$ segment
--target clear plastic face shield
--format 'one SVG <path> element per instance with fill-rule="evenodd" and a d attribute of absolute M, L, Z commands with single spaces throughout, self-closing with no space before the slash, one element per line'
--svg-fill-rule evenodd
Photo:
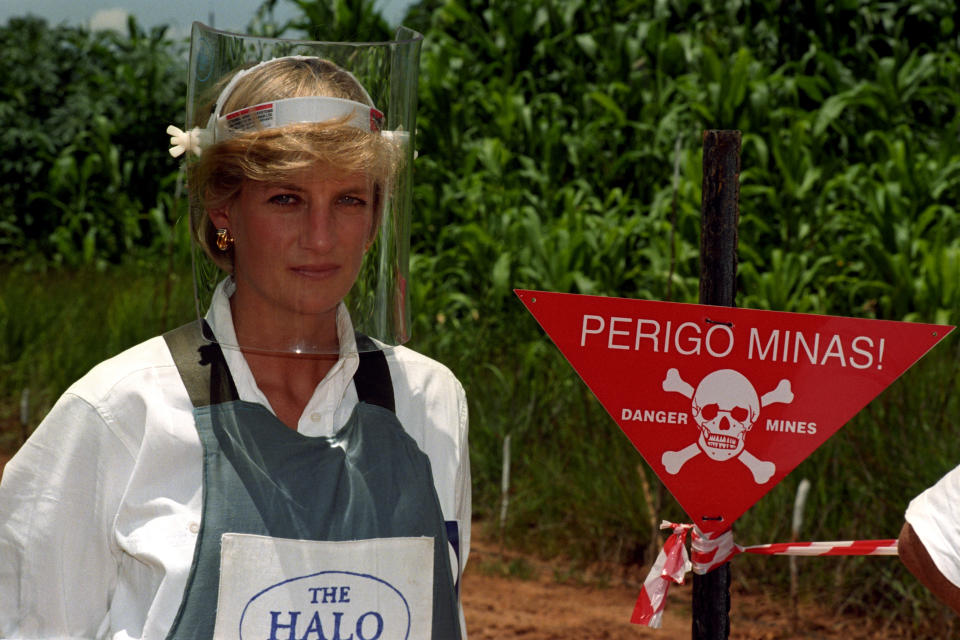
<path fill-rule="evenodd" d="M 360 351 L 401 344 L 409 339 L 410 315 L 407 303 L 411 187 L 420 33 L 400 27 L 393 42 L 333 43 L 253 37 L 218 31 L 194 22 L 189 66 L 186 133 L 170 126 L 172 154 L 186 154 L 197 305 L 200 317 L 228 297 L 236 338 L 217 328 L 216 340 L 224 347 L 279 354 L 332 354 L 342 351 L 336 333 L 339 303 L 344 302 L 355 330 L 374 340 L 359 342 Z"/>

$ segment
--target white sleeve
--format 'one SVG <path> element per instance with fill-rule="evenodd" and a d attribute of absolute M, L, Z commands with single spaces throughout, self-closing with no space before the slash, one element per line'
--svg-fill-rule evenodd
<path fill-rule="evenodd" d="M 131 453 L 109 425 L 109 418 L 100 414 L 87 402 L 69 392 L 62 397 L 33 434 L 5 468 L 0 483 L 0 638 L 39 638 L 94 637 L 105 620 L 118 573 L 118 549 L 112 534 L 116 512 L 134 461 Z"/>
<path fill-rule="evenodd" d="M 456 501 L 456 516 L 460 524 L 461 550 L 461 573 L 466 565 L 469 552 L 472 510 L 472 492 L 468 435 L 468 405 L 462 386 L 458 383 L 458 395 L 457 399 L 459 420 L 460 444 L 460 463 L 457 470 L 455 491 Z"/>
<path fill-rule="evenodd" d="M 949 472 L 934 485 L 912 500 L 906 510 L 905 519 L 912 527 L 922 542 L 933 562 L 944 576 L 955 585 L 960 587 L 960 465 Z"/>
<path fill-rule="evenodd" d="M 459 465 L 456 471 L 455 488 L 456 517 L 459 523 L 460 549 L 460 587 L 462 591 L 462 578 L 469 554 L 472 511 L 472 492 L 468 435 L 469 424 L 467 400 L 462 386 L 457 380 L 458 431 L 460 435 Z M 462 602 L 459 607 L 462 639 L 467 640 L 467 631 Z"/>

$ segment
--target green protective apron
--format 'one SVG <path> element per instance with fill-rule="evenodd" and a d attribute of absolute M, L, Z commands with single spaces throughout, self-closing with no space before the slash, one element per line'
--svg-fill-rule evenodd
<path fill-rule="evenodd" d="M 434 485 L 429 460 L 400 424 L 393 410 L 393 392 L 385 357 L 380 350 L 363 351 L 354 381 L 360 400 L 344 427 L 333 438 L 307 437 L 289 428 L 262 405 L 240 400 L 219 346 L 200 335 L 210 329 L 193 322 L 164 335 L 193 404 L 196 427 L 203 446 L 203 499 L 202 518 L 192 566 L 181 604 L 168 637 L 209 640 L 213 636 L 219 584 L 221 536 L 225 533 L 244 533 L 299 540 L 342 541 L 392 537 L 433 537 L 434 558 L 432 639 L 451 640 L 460 638 L 458 605 L 451 569 L 445 524 Z M 370 339 L 358 334 L 358 342 Z"/>

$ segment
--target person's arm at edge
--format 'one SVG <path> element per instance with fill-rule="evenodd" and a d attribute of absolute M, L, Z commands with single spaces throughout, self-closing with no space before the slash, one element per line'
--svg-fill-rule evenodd
<path fill-rule="evenodd" d="M 922 541 L 909 523 L 905 523 L 898 538 L 898 554 L 901 561 L 916 578 L 942 602 L 948 606 L 960 616 L 960 588 L 944 576 L 934 563 Z"/>

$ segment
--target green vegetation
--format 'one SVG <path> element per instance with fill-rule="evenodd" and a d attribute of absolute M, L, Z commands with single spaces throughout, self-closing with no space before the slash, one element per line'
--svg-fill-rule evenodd
<path fill-rule="evenodd" d="M 183 121 L 185 94 L 182 47 L 165 39 L 163 27 L 145 33 L 131 18 L 126 37 L 107 32 L 92 34 L 82 29 L 63 26 L 51 28 L 37 18 L 12 19 L 0 32 L 0 64 L 5 70 L 0 82 L 0 251 L 7 262 L 26 262 L 29 266 L 60 265 L 74 267 L 118 262 L 136 248 L 165 245 L 174 216 L 172 180 L 166 177 L 174 168 L 159 135 L 168 123 Z"/>
<path fill-rule="evenodd" d="M 509 544 L 590 561 L 650 562 L 651 519 L 685 519 L 669 497 L 657 508 L 655 476 L 511 293 L 514 287 L 693 302 L 697 295 L 702 130 L 742 130 L 739 307 L 956 323 L 960 306 L 960 15 L 950 0 L 813 2 L 761 0 L 696 3 L 679 0 L 499 0 L 422 0 L 404 22 L 427 34 L 422 57 L 411 289 L 415 347 L 446 362 L 462 379 L 470 397 L 475 512 L 492 522 L 499 513 L 501 446 L 508 433 L 514 445 L 510 509 L 504 534 Z M 95 361 L 189 314 L 186 254 L 174 228 L 176 167 L 165 155 L 165 124 L 182 120 L 183 45 L 131 25 L 127 36 L 96 34 L 19 19 L 0 29 L 0 55 L 10 73 L 0 83 L 0 249 L 7 263 L 0 281 L 0 419 L 13 433 L 22 384 L 48 401 Z M 803 476 L 813 481 L 803 539 L 894 538 L 908 500 L 957 463 L 952 422 L 958 414 L 957 338 L 951 337 L 837 434 L 737 522 L 737 539 L 746 544 L 786 540 L 794 490 Z M 914 637 L 943 633 L 937 607 L 894 560 L 877 558 L 801 559 L 801 586 L 840 609 L 915 624 Z M 294 1 L 305 17 L 286 26 L 273 23 L 268 0 L 251 27 L 262 33 L 305 32 L 322 39 L 382 37 L 384 27 L 366 0 Z M 777 558 L 739 558 L 733 575 L 757 588 L 784 593 L 788 572 Z M 158 303 L 171 282 L 184 308 Z"/>

